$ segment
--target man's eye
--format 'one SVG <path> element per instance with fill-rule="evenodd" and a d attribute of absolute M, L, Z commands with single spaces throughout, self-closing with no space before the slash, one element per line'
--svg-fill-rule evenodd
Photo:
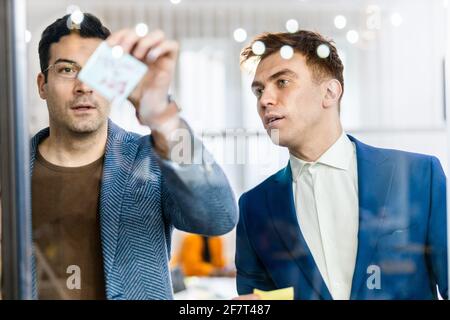
<path fill-rule="evenodd" d="M 261 88 L 255 88 L 253 91 L 254 95 L 258 98 L 262 96 L 263 92 L 263 89 Z"/>
<path fill-rule="evenodd" d="M 289 80 L 281 79 L 279 80 L 278 81 L 278 86 L 281 88 L 283 88 L 287 86 L 289 82 Z"/>
<path fill-rule="evenodd" d="M 69 67 L 65 66 L 67 67 L 62 67 L 59 69 L 59 73 L 68 74 L 76 72 L 76 69 L 73 67 Z"/>

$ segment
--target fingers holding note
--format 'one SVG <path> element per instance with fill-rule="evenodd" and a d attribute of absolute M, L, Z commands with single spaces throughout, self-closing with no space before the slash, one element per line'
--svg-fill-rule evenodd
<path fill-rule="evenodd" d="M 107 40 L 108 46 L 121 48 L 124 52 L 131 55 L 145 64 L 149 68 L 143 79 L 129 97 L 139 114 L 141 122 L 152 127 L 152 124 L 158 124 L 160 115 L 164 114 L 168 106 L 167 96 L 171 83 L 173 79 L 179 50 L 179 46 L 177 42 L 166 38 L 165 34 L 161 30 L 157 30 L 147 33 L 140 33 L 133 29 L 124 29 L 112 34 Z"/>

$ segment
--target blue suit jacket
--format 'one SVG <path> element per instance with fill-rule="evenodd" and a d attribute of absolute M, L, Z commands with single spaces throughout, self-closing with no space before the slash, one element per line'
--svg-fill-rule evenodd
<path fill-rule="evenodd" d="M 172 226 L 184 231 L 209 235 L 217 235 L 229 232 L 237 222 L 237 210 L 233 193 L 223 172 L 204 150 L 202 163 L 198 164 L 175 166 L 170 162 L 161 160 L 152 149 L 150 137 L 127 132 L 109 121 L 106 149 L 100 198 L 100 218 L 102 247 L 107 299 L 169 299 L 173 296 L 168 262 L 170 258 L 170 249 Z M 50 134 L 48 128 L 38 133 L 31 141 L 31 173 L 32 171 L 38 144 Z"/>
<path fill-rule="evenodd" d="M 447 273 L 446 198 L 446 183 L 444 174 L 438 160 L 430 156 L 371 147 L 349 137 L 356 144 L 359 202 L 359 224 L 357 258 L 352 284 L 351 299 L 436 299 L 436 284 L 442 296 L 448 297 Z M 237 229 L 236 263 L 238 272 L 237 285 L 239 294 L 251 293 L 254 288 L 269 290 L 294 286 L 295 299 L 332 299 L 299 228 L 293 198 L 291 171 L 289 165 L 240 197 L 240 218 Z"/>

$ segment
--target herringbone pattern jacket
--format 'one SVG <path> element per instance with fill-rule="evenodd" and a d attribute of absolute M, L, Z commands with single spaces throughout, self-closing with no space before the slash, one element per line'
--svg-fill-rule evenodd
<path fill-rule="evenodd" d="M 203 152 L 203 164 L 175 165 L 168 161 L 161 160 L 152 149 L 150 136 L 143 136 L 125 131 L 109 121 L 108 133 L 99 208 L 106 289 L 107 299 L 171 299 L 173 296 L 168 262 L 170 258 L 171 233 L 173 227 L 188 232 L 209 235 L 219 235 L 231 231 L 237 222 L 237 209 L 233 193 L 223 172 L 207 152 Z M 34 165 L 37 146 L 50 133 L 48 128 L 41 131 L 31 140 L 31 173 Z M 37 292 L 35 281 L 34 292 Z"/>

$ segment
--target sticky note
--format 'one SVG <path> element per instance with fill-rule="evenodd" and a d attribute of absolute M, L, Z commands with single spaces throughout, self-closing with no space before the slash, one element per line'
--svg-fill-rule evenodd
<path fill-rule="evenodd" d="M 113 53 L 113 49 L 104 40 L 91 56 L 80 72 L 78 76 L 80 80 L 88 85 L 110 101 L 119 102 L 125 100 L 140 81 L 147 71 L 147 65 L 133 57 L 129 54 L 125 53 L 117 55 Z"/>
<path fill-rule="evenodd" d="M 293 287 L 290 287 L 281 289 L 269 291 L 263 291 L 258 289 L 254 289 L 253 293 L 258 295 L 263 300 L 293 300 L 294 298 L 294 291 Z"/>

